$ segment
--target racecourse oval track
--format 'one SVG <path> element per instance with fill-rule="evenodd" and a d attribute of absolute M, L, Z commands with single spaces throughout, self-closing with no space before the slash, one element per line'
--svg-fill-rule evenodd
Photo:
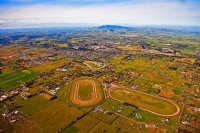
<path fill-rule="evenodd" d="M 80 100 L 79 97 L 78 93 L 80 88 L 80 84 L 83 82 L 85 81 L 83 81 L 76 83 L 75 94 L 73 98 L 74 98 L 74 101 L 85 104 L 87 104 L 96 100 L 97 98 L 96 86 L 94 81 L 88 80 L 85 82 L 90 82 L 91 83 L 93 92 L 92 93 L 93 97 L 91 99 L 87 100 Z"/>
<path fill-rule="evenodd" d="M 136 91 L 136 90 L 128 89 L 128 88 L 121 88 L 121 89 L 118 88 L 114 88 L 108 91 L 108 95 L 110 96 L 110 98 L 114 99 L 114 100 L 120 101 L 120 102 L 131 102 L 133 104 L 137 106 L 141 109 L 160 116 L 169 117 L 178 115 L 180 113 L 180 109 L 179 106 L 174 103 L 174 102 L 171 101 L 157 96 L 153 96 L 142 92 Z M 162 108 L 160 108 L 154 105 L 156 105 L 156 102 L 153 105 L 149 105 L 149 107 L 148 107 L 148 104 L 146 104 L 147 106 L 145 106 L 139 103 L 142 103 L 142 101 L 145 101 L 147 99 L 144 98 L 139 101 L 136 101 L 140 99 L 136 99 L 128 98 L 128 96 L 124 97 L 124 99 L 122 99 L 123 97 L 121 96 L 119 97 L 117 95 L 114 95 L 113 93 L 111 94 L 111 92 L 117 91 L 116 90 L 123 90 L 123 89 L 127 91 L 130 91 L 130 93 L 133 92 L 133 95 L 135 94 L 143 95 L 143 97 L 151 97 L 151 99 L 154 99 L 161 102 L 160 103 L 164 104 L 169 105 L 174 108 L 174 111 L 169 114 L 169 113 L 171 110 L 168 109 L 171 109 L 170 107 L 166 107 L 167 110 L 169 110 L 169 112 L 166 113 L 166 110 Z M 152 109 L 152 108 L 154 106 L 158 108 L 158 110 Z M 155 101 L 150 101 L 150 102 L 148 101 L 150 103 Z M 161 112 L 165 110 L 165 112 Z M 151 108 L 150 106 L 152 106 Z"/>
<path fill-rule="evenodd" d="M 92 106 L 97 104 L 101 102 L 104 97 L 103 95 L 104 95 L 102 88 L 102 84 L 98 81 L 94 79 L 90 78 L 82 78 L 84 79 L 80 79 L 73 81 L 73 82 L 70 89 L 69 102 L 77 106 Z M 80 98 L 80 93 L 79 95 L 80 89 L 85 89 L 80 85 L 83 83 L 89 83 L 92 87 L 91 97 L 90 98 L 85 100 Z"/>

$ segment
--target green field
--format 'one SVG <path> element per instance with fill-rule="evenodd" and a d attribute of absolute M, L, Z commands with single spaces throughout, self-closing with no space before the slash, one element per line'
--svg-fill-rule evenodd
<path fill-rule="evenodd" d="M 109 98 L 110 99 L 105 99 L 107 100 L 100 105 L 100 106 L 107 110 L 111 111 L 112 112 L 117 112 L 119 108 L 120 109 L 122 106 L 123 110 L 121 113 L 122 114 L 125 116 L 131 116 L 129 115 L 137 109 L 135 108 L 130 106 L 122 105 L 124 104 L 120 102 Z"/>
<path fill-rule="evenodd" d="M 0 54 L 2 54 L 13 51 L 21 47 L 19 46 L 8 45 L 8 46 L 1 47 L 0 50 Z"/>
<path fill-rule="evenodd" d="M 61 133 L 77 133 L 79 130 L 80 129 L 76 127 L 72 125 L 67 128 L 61 131 Z"/>
<path fill-rule="evenodd" d="M 18 124 L 9 125 L 9 129 L 1 116 L 0 120 L 0 128 L 6 130 L 3 132 L 14 132 L 19 133 L 23 132 L 25 133 L 29 132 L 33 133 L 37 133 L 39 132 L 44 133 L 48 132 L 49 133 L 53 133 L 58 132 L 62 129 L 63 129 L 78 118 L 82 116 L 84 112 L 80 109 L 73 107 L 68 104 L 58 100 L 58 99 L 51 100 L 47 100 L 47 99 L 39 95 L 35 96 L 23 101 L 23 100 L 19 102 L 14 106 L 12 107 L 14 108 L 18 107 L 21 112 L 26 116 L 26 121 L 17 123 Z M 3 112 L 3 110 L 0 110 L 0 116 Z"/>
<path fill-rule="evenodd" d="M 102 65 L 95 63 L 97 62 L 89 61 L 85 61 L 85 64 L 89 66 L 91 68 L 97 69 L 103 67 Z"/>
<path fill-rule="evenodd" d="M 46 72 L 51 71 L 56 69 L 57 68 L 61 67 L 62 66 L 66 63 L 72 60 L 68 59 L 61 59 L 61 60 L 49 62 L 36 66 L 35 66 L 29 69 L 32 71 L 37 72 L 35 73 Z"/>
<path fill-rule="evenodd" d="M 63 102 L 59 101 L 58 101 L 53 104 L 42 109 L 36 112 L 32 115 L 30 116 L 32 121 L 33 121 L 38 124 L 39 128 L 42 129 L 42 132 L 46 132 L 53 133 L 58 132 L 62 129 L 63 129 L 67 126 L 73 121 L 77 119 L 79 117 L 83 115 L 83 112 L 80 110 L 74 107 L 71 107 L 67 104 Z"/>
<path fill-rule="evenodd" d="M 21 84 L 23 84 L 28 81 L 38 76 L 36 75 L 38 74 L 30 73 L 29 73 L 25 71 L 17 71 L 9 74 L 1 75 L 0 76 L 0 87 L 2 87 L 4 91 L 8 90 L 12 88 Z"/>
<path fill-rule="evenodd" d="M 92 88 L 93 88 L 91 83 L 86 81 L 87 82 L 82 83 L 84 82 L 80 83 L 80 86 L 78 94 L 80 99 L 83 100 L 88 100 L 92 98 L 92 92 L 93 92 Z"/>
<path fill-rule="evenodd" d="M 98 120 L 93 117 L 89 115 L 87 115 L 74 124 L 74 126 L 75 126 L 81 130 L 81 131 L 86 132 L 87 132 L 97 125 L 100 121 L 101 120 Z"/>
<path fill-rule="evenodd" d="M 131 68 L 135 70 L 141 71 L 145 71 L 144 70 L 149 68 L 150 67 L 155 63 L 159 60 L 154 61 L 156 62 L 147 62 L 148 58 L 146 57 L 138 58 L 134 60 L 130 61 L 123 61 L 121 60 L 125 57 L 123 56 L 119 56 L 121 57 L 117 57 L 111 60 L 110 63 L 114 65 L 115 67 L 116 65 L 116 72 L 119 72 L 125 69 L 127 69 Z"/>
<path fill-rule="evenodd" d="M 90 131 L 89 133 L 102 133 L 103 131 L 107 133 L 115 133 L 117 129 L 113 126 L 111 125 L 109 125 L 103 122 L 101 122 L 97 125 L 91 130 Z"/>
<path fill-rule="evenodd" d="M 68 44 L 57 44 L 55 45 L 61 48 L 68 48 Z"/>
<path fill-rule="evenodd" d="M 43 97 L 44 96 L 37 95 L 33 97 L 21 102 L 16 105 L 19 106 L 21 111 L 26 114 L 30 115 L 33 114 L 38 111 L 46 107 L 47 106 L 48 106 L 56 102 L 57 100 L 58 99 L 52 100 L 50 101 Z"/>
<path fill-rule="evenodd" d="M 110 114 L 109 115 L 99 111 L 95 111 L 93 110 L 89 112 L 89 115 L 92 116 L 97 119 L 102 121 L 103 122 L 104 122 L 110 125 L 118 116 L 115 114 L 114 113 Z"/>
<path fill-rule="evenodd" d="M 125 102 L 129 102 L 127 103 L 133 104 L 138 107 L 150 111 L 159 115 L 170 115 L 174 114 L 178 115 L 176 113 L 178 110 L 176 106 L 170 102 L 166 100 L 156 97 L 152 96 L 142 93 L 128 89 L 124 88 L 115 88 L 110 91 L 110 94 L 114 99 L 119 100 Z"/>

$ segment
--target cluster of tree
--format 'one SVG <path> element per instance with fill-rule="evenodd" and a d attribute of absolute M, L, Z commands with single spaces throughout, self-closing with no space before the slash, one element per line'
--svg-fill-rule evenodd
<path fill-rule="evenodd" d="M 133 107 L 137 109 L 138 107 L 135 105 L 125 102 L 124 101 L 123 105 L 128 106 L 129 106 Z"/>

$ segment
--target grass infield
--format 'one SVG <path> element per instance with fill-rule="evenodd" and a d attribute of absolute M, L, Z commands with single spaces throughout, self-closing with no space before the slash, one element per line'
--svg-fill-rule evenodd
<path fill-rule="evenodd" d="M 115 99 L 120 101 L 125 102 L 132 104 L 133 104 L 138 107 L 145 110 L 153 113 L 158 115 L 169 116 L 173 116 L 178 114 L 180 110 L 178 106 L 174 103 L 170 101 L 166 100 L 165 99 L 154 96 L 149 95 L 147 94 L 132 90 L 125 88 L 115 88 L 109 91 L 110 95 L 110 96 Z"/>

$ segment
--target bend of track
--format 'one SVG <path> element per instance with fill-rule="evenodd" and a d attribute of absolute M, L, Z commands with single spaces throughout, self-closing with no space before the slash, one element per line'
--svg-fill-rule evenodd
<path fill-rule="evenodd" d="M 140 93 L 154 97 L 167 101 L 171 103 L 176 107 L 177 111 L 175 113 L 168 115 L 157 113 L 150 110 L 139 107 L 139 108 L 143 110 L 151 113 L 156 115 L 166 117 L 170 117 L 178 115 L 180 113 L 180 109 L 178 105 L 177 105 L 173 102 L 167 99 L 156 96 L 153 96 L 149 94 L 147 94 L 143 92 L 138 91 L 130 89 L 130 90 Z M 115 100 L 121 102 L 125 102 L 112 97 L 110 93 L 111 89 L 112 90 L 111 88 L 108 92 L 109 97 Z"/>

